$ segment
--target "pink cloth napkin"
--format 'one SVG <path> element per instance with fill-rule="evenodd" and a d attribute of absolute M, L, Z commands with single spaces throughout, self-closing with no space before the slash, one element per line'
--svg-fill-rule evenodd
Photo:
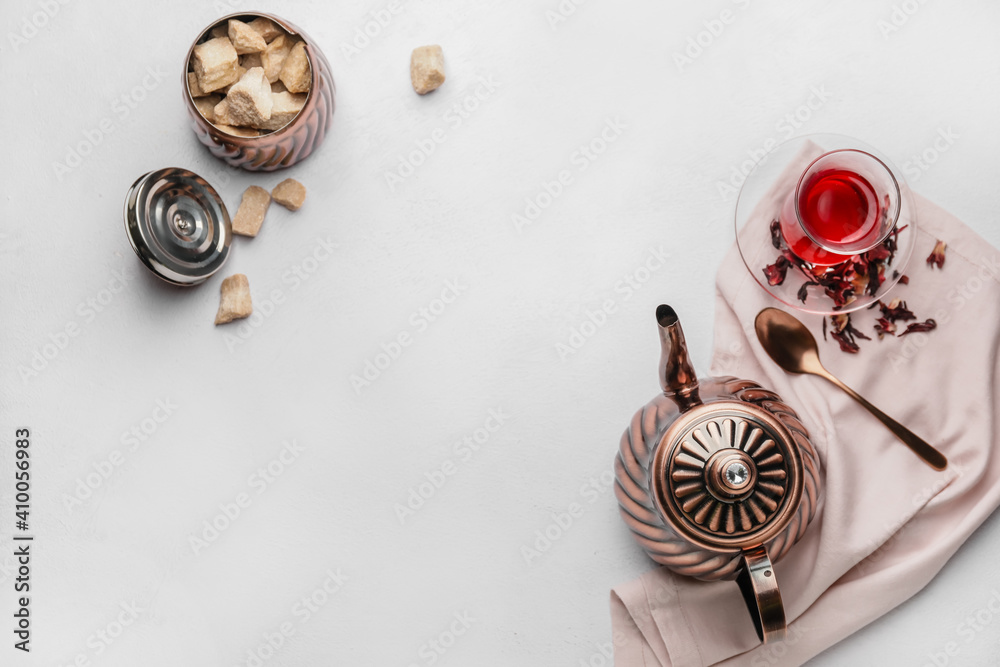
<path fill-rule="evenodd" d="M 825 482 L 820 509 L 801 541 L 774 567 L 789 624 L 788 638 L 783 643 L 760 645 L 735 581 L 701 582 L 660 567 L 611 591 L 616 666 L 799 665 L 866 625 L 920 591 L 1000 503 L 1000 449 L 996 416 L 1000 413 L 998 344 L 1000 340 L 1000 254 L 955 217 L 918 195 L 916 200 L 919 229 L 915 250 L 906 270 L 911 282 L 892 289 L 890 298 L 903 298 L 919 319 L 934 318 L 939 326 L 935 331 L 879 340 L 872 329 L 878 310 L 854 313 L 853 325 L 872 337 L 855 356 L 841 352 L 835 340 L 822 341 L 820 316 L 798 314 L 818 339 L 822 361 L 832 373 L 943 452 L 950 461 L 942 473 L 927 466 L 850 398 L 818 376 L 788 376 L 769 359 L 754 336 L 753 321 L 760 308 L 779 305 L 749 276 L 734 246 L 717 276 L 716 324 L 712 374 L 750 378 L 779 393 L 800 415 L 823 461 Z M 933 270 L 924 263 L 938 239 L 948 242 L 945 267 Z"/>

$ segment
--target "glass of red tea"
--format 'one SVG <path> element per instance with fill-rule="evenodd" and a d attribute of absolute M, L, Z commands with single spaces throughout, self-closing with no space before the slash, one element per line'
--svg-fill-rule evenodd
<path fill-rule="evenodd" d="M 881 299 L 900 282 L 907 283 L 905 270 L 916 241 L 915 199 L 902 174 L 880 151 L 857 139 L 836 134 L 815 134 L 793 138 L 775 147 L 766 154 L 734 168 L 729 184 L 739 186 L 735 212 L 735 226 L 738 252 L 751 275 L 766 292 L 788 306 L 806 312 L 829 315 L 866 308 Z"/>
<path fill-rule="evenodd" d="M 825 153 L 813 161 L 800 176 L 794 190 L 788 194 L 779 216 L 782 234 L 790 250 L 801 259 L 815 266 L 832 266 L 872 249 L 882 243 L 893 230 L 898 220 L 901 207 L 900 187 L 890 168 L 877 157 L 863 150 L 843 149 Z"/>

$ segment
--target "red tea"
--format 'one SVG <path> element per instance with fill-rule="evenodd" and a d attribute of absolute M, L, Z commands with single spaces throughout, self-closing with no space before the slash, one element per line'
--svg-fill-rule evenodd
<path fill-rule="evenodd" d="M 831 168 L 814 173 L 799 187 L 798 216 L 793 212 L 794 198 L 790 196 L 781 217 L 782 231 L 791 251 L 807 262 L 819 265 L 832 265 L 845 260 L 846 256 L 825 250 L 814 243 L 809 237 L 829 247 L 875 244 L 881 231 L 878 195 L 867 179 L 851 170 L 839 168 Z"/>
<path fill-rule="evenodd" d="M 825 245 L 874 244 L 879 233 L 879 210 L 877 193 L 868 180 L 853 171 L 842 169 L 832 169 L 816 173 L 802 188 L 799 199 L 799 209 L 802 223 L 809 235 Z"/>

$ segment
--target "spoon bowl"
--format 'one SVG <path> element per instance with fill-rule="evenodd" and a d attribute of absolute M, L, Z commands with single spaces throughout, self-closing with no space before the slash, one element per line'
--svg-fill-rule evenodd
<path fill-rule="evenodd" d="M 883 423 L 897 437 L 929 465 L 938 471 L 947 468 L 947 459 L 943 454 L 898 422 L 881 411 L 829 372 L 820 362 L 817 342 L 806 326 L 792 315 L 776 308 L 765 308 L 759 312 L 755 320 L 755 330 L 762 347 L 777 365 L 787 372 L 795 374 L 813 374 L 824 378 L 844 391 Z"/>
<path fill-rule="evenodd" d="M 792 315 L 776 308 L 766 308 L 760 312 L 755 320 L 755 328 L 758 339 L 769 356 L 786 372 L 798 374 L 813 373 L 822 366 L 820 362 L 817 342 L 809 330 Z"/>

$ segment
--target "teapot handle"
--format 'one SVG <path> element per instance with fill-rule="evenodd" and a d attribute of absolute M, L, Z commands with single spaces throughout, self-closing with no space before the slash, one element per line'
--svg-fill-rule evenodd
<path fill-rule="evenodd" d="M 742 550 L 743 563 L 737 581 L 754 624 L 758 638 L 764 643 L 783 640 L 787 630 L 783 606 L 773 567 L 765 547 L 760 545 Z"/>

